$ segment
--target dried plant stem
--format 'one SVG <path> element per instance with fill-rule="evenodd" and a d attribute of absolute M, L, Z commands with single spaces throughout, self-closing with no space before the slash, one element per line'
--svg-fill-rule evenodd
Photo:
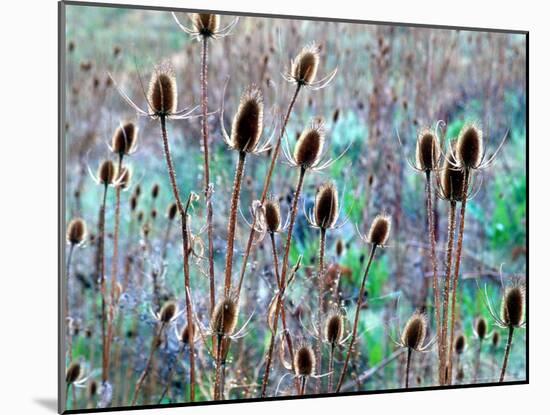
<path fill-rule="evenodd" d="M 508 330 L 508 336 L 505 351 L 503 363 L 500 375 L 499 382 L 503 382 L 504 380 L 505 374 L 507 367 L 509 356 L 510 351 L 511 349 L 514 330 L 514 326 L 510 326 Z"/>
<path fill-rule="evenodd" d="M 296 87 L 294 94 L 291 99 L 286 113 L 281 126 L 281 130 L 272 152 L 271 162 L 267 172 L 262 193 L 260 200 L 261 205 L 263 205 L 267 197 L 270 185 L 272 174 L 279 155 L 283 136 L 284 136 L 287 124 L 301 87 L 300 83 Z M 245 250 L 240 274 L 237 295 L 240 295 L 248 261 L 254 239 L 255 228 L 257 220 L 257 215 L 255 214 L 253 218 L 252 225 Z"/>
<path fill-rule="evenodd" d="M 412 353 L 412 349 L 410 347 L 408 348 L 407 349 L 406 367 L 405 382 L 405 388 L 408 389 L 409 385 L 409 377 L 410 365 Z"/>
<path fill-rule="evenodd" d="M 240 192 L 242 180 L 245 164 L 246 152 L 240 151 L 235 176 L 231 201 L 229 216 L 227 235 L 227 246 L 225 266 L 225 281 L 224 290 L 226 297 L 231 292 L 231 283 L 235 235 L 236 221 L 238 209 Z"/>
<path fill-rule="evenodd" d="M 320 228 L 319 257 L 318 286 L 318 302 L 317 325 L 317 331 L 318 337 L 316 346 L 316 373 L 320 375 L 322 368 L 322 316 L 324 305 L 323 297 L 324 299 L 324 260 L 326 236 L 326 228 Z M 321 386 L 321 378 L 317 378 L 316 389 L 316 393 L 319 393 Z"/>
<path fill-rule="evenodd" d="M 99 228 L 99 275 L 101 298 L 101 319 L 102 347 L 102 382 L 106 382 L 108 379 L 107 357 L 106 359 L 107 352 L 106 329 L 106 293 L 105 270 L 105 224 L 106 202 L 108 186 L 105 183 L 104 188 L 102 204 L 100 209 Z"/>
<path fill-rule="evenodd" d="M 137 382 L 134 390 L 134 394 L 132 399 L 131 406 L 135 405 L 141 389 L 145 380 L 150 372 L 153 360 L 154 354 L 158 347 L 160 343 L 160 339 L 166 323 L 161 323 L 152 339 L 151 349 L 146 365 Z"/>
<path fill-rule="evenodd" d="M 202 116 L 201 120 L 204 158 L 204 192 L 206 207 L 207 236 L 208 238 L 208 258 L 209 268 L 208 272 L 209 278 L 210 304 L 210 316 L 215 306 L 215 292 L 214 259 L 213 236 L 213 221 L 212 196 L 210 185 L 209 152 L 208 141 L 208 119 L 207 115 L 208 111 L 208 36 L 202 36 L 201 41 L 201 108 Z"/>
<path fill-rule="evenodd" d="M 188 198 L 186 206 L 184 207 L 178 190 L 176 178 L 170 151 L 169 143 L 166 128 L 166 120 L 164 116 L 160 116 L 161 132 L 163 142 L 163 148 L 172 189 L 175 201 L 180 215 L 181 223 L 183 267 L 185 291 L 186 315 L 188 322 L 193 322 L 193 314 L 191 300 L 190 276 L 189 263 L 189 235 L 187 223 L 187 212 L 190 202 L 190 197 Z M 194 342 L 190 342 L 189 362 L 190 366 L 190 400 L 194 402 L 195 396 L 195 363 Z"/>
<path fill-rule="evenodd" d="M 476 354 L 476 358 L 474 368 L 474 383 L 477 383 L 477 381 L 479 374 L 481 355 L 482 349 L 483 339 L 480 338 L 478 348 Z"/>
<path fill-rule="evenodd" d="M 220 400 L 220 396 L 221 390 L 220 391 L 221 375 L 221 354 L 223 349 L 222 344 L 224 338 L 223 335 L 218 334 L 216 338 L 216 366 L 215 371 L 214 394 L 214 400 Z"/>
<path fill-rule="evenodd" d="M 329 357 L 328 378 L 328 393 L 331 393 L 333 389 L 333 379 L 334 363 L 335 345 L 331 344 Z"/>
<path fill-rule="evenodd" d="M 73 358 L 72 347 L 72 336 L 70 328 L 70 322 L 69 318 L 71 317 L 70 313 L 69 298 L 69 287 L 70 269 L 75 245 L 71 243 L 69 250 L 67 261 L 66 270 L 66 285 L 65 304 L 66 320 L 67 328 L 66 326 L 67 343 L 67 347 L 68 361 L 72 362 Z"/>
<path fill-rule="evenodd" d="M 440 294 L 438 278 L 436 247 L 436 239 L 434 221 L 434 215 L 433 200 L 430 177 L 430 171 L 426 171 L 426 189 L 427 211 L 429 234 L 430 238 L 431 258 L 433 274 L 432 289 L 433 289 L 435 313 L 437 342 L 439 361 L 442 360 L 441 352 L 442 348 L 441 341 L 441 315 Z"/>
<path fill-rule="evenodd" d="M 446 253 L 446 265 L 445 282 L 443 303 L 442 338 L 442 353 L 440 357 L 439 368 L 440 384 L 443 385 L 447 383 L 447 375 L 448 375 L 446 358 L 447 354 L 447 347 L 451 348 L 452 345 L 449 346 L 447 342 L 447 337 L 449 301 L 449 296 L 451 279 L 452 257 L 452 251 L 454 243 L 456 212 L 456 201 L 450 201 L 448 224 L 447 246 Z"/>
<path fill-rule="evenodd" d="M 336 389 L 336 393 L 339 393 L 342 386 L 350 359 L 351 355 L 355 342 L 357 334 L 359 317 L 363 298 L 365 289 L 365 285 L 372 262 L 377 246 L 378 245 L 373 244 L 370 253 L 368 261 L 363 277 L 359 294 L 357 301 L 357 306 L 354 321 L 353 327 L 352 334 L 343 367 L 340 376 Z"/>
<path fill-rule="evenodd" d="M 453 361 L 452 357 L 454 348 L 451 346 L 454 344 L 455 332 L 456 306 L 456 299 L 458 284 L 458 278 L 460 269 L 465 221 L 467 198 L 468 185 L 470 174 L 470 170 L 465 168 L 462 192 L 462 198 L 460 216 L 460 221 L 455 258 L 455 265 L 453 278 L 452 295 L 451 307 L 450 344 L 448 360 L 449 372 L 452 375 Z M 452 383 L 452 376 L 449 377 L 449 382 Z"/>
<path fill-rule="evenodd" d="M 303 395 L 304 395 L 306 391 L 307 381 L 307 376 L 301 376 L 300 393 L 298 394 Z"/>

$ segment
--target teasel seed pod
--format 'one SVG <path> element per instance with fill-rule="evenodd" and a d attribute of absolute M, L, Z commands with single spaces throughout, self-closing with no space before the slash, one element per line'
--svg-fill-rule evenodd
<path fill-rule="evenodd" d="M 159 316 L 159 320 L 163 323 L 167 323 L 171 322 L 171 321 L 177 313 L 177 305 L 174 301 L 170 301 L 166 303 L 165 303 L 161 309 Z"/>
<path fill-rule="evenodd" d="M 497 348 L 499 344 L 500 340 L 500 335 L 498 331 L 494 331 L 491 339 L 491 343 L 493 348 Z"/>
<path fill-rule="evenodd" d="M 167 212 L 167 216 L 170 221 L 174 220 L 177 214 L 177 205 L 174 201 L 173 203 L 169 205 Z"/>
<path fill-rule="evenodd" d="M 104 185 L 112 185 L 115 179 L 117 170 L 115 164 L 110 160 L 105 160 L 100 164 L 98 172 L 98 178 L 100 183 Z"/>
<path fill-rule="evenodd" d="M 96 381 L 95 380 L 91 380 L 88 385 L 88 396 L 91 400 L 92 399 L 97 395 L 98 389 L 98 385 Z"/>
<path fill-rule="evenodd" d="M 83 243 L 86 237 L 87 229 L 86 224 L 84 220 L 80 218 L 73 218 L 69 223 L 67 227 L 67 231 L 66 238 L 68 243 L 72 245 L 79 245 Z"/>
<path fill-rule="evenodd" d="M 482 317 L 478 317 L 475 322 L 474 327 L 475 332 L 477 337 L 481 340 L 484 340 L 487 335 L 488 329 L 488 327 L 486 319 Z"/>
<path fill-rule="evenodd" d="M 194 28 L 196 32 L 205 37 L 212 37 L 218 32 L 219 28 L 219 24 L 220 20 L 218 15 L 214 14 L 198 13 L 194 13 L 192 16 L 192 21 Z"/>
<path fill-rule="evenodd" d="M 281 216 L 280 205 L 278 201 L 273 199 L 266 200 L 264 208 L 266 225 L 269 232 L 274 233 L 279 232 L 281 225 Z"/>
<path fill-rule="evenodd" d="M 298 376 L 310 376 L 315 374 L 315 369 L 316 361 L 315 354 L 313 350 L 310 345 L 302 344 L 296 351 L 294 355 L 294 362 L 295 374 Z"/>
<path fill-rule="evenodd" d="M 128 189 L 131 183 L 132 174 L 132 170 L 128 167 L 127 166 L 123 166 L 120 171 L 117 181 L 117 186 L 124 190 Z"/>
<path fill-rule="evenodd" d="M 194 342 L 195 333 L 197 328 L 195 324 L 192 325 L 191 330 L 192 333 L 190 333 L 190 328 L 189 324 L 186 324 L 184 328 L 182 329 L 180 334 L 179 339 L 184 345 L 188 345 L 190 344 L 190 340 Z"/>
<path fill-rule="evenodd" d="M 299 137 L 294 150 L 294 159 L 297 165 L 305 169 L 314 166 L 320 159 L 324 147 L 325 139 L 325 135 L 324 124 L 322 120 L 315 120 L 310 128 L 303 131 Z"/>
<path fill-rule="evenodd" d="M 232 335 L 237 325 L 239 309 L 236 299 L 230 296 L 226 296 L 217 303 L 212 314 L 211 329 L 214 334 L 227 337 Z"/>
<path fill-rule="evenodd" d="M 403 331 L 401 340 L 403 345 L 406 347 L 416 351 L 421 350 L 426 336 L 427 328 L 427 324 L 426 315 L 416 312 L 410 318 L 407 322 Z"/>
<path fill-rule="evenodd" d="M 231 147 L 240 152 L 253 152 L 257 146 L 260 139 L 263 127 L 263 100 L 261 91 L 255 85 L 251 85 L 246 90 L 241 97 L 240 103 L 237 112 L 234 116 L 231 133 Z"/>
<path fill-rule="evenodd" d="M 319 64 L 319 48 L 315 45 L 309 45 L 304 47 L 292 62 L 291 71 L 291 76 L 299 85 L 308 85 L 314 82 L 317 72 Z"/>
<path fill-rule="evenodd" d="M 342 340 L 344 332 L 344 319 L 343 315 L 339 312 L 331 312 L 328 316 L 325 322 L 325 338 L 327 342 L 334 346 L 339 344 Z"/>
<path fill-rule="evenodd" d="M 525 294 L 523 286 L 512 286 L 514 287 L 507 288 L 504 295 L 504 299 L 502 305 L 502 320 L 506 325 L 508 327 L 520 327 L 523 323 L 524 308 Z"/>
<path fill-rule="evenodd" d="M 331 182 L 323 184 L 318 190 L 315 198 L 314 211 L 315 224 L 322 229 L 328 229 L 334 226 L 338 218 L 339 208 L 338 193 L 335 184 Z"/>
<path fill-rule="evenodd" d="M 466 339 L 464 335 L 462 334 L 460 334 L 455 340 L 454 348 L 457 355 L 461 355 L 464 351 L 466 347 Z"/>
<path fill-rule="evenodd" d="M 339 238 L 336 242 L 335 249 L 335 250 L 337 257 L 341 257 L 344 254 L 345 250 L 345 244 L 343 240 Z"/>
<path fill-rule="evenodd" d="M 481 130 L 472 124 L 466 124 L 459 133 L 456 150 L 458 160 L 463 167 L 469 169 L 475 169 L 479 167 L 482 161 L 483 155 L 483 135 Z"/>
<path fill-rule="evenodd" d="M 426 172 L 436 170 L 438 167 L 440 156 L 440 151 L 436 136 L 432 130 L 424 129 L 419 134 L 417 139 L 416 154 L 416 167 L 421 170 Z"/>
<path fill-rule="evenodd" d="M 66 374 L 66 383 L 68 384 L 72 384 L 80 379 L 82 375 L 82 371 L 80 363 L 76 362 L 72 362 L 67 369 Z"/>
<path fill-rule="evenodd" d="M 114 153 L 120 156 L 127 155 L 131 154 L 135 147 L 136 146 L 138 129 L 136 125 L 131 122 L 127 122 L 116 129 L 113 135 L 111 148 Z"/>
<path fill-rule="evenodd" d="M 153 73 L 149 85 L 147 97 L 150 112 L 157 116 L 167 116 L 176 112 L 177 104 L 177 88 L 176 79 L 173 70 L 168 66 L 158 66 Z"/>
<path fill-rule="evenodd" d="M 152 198 L 155 199 L 158 197 L 160 190 L 160 185 L 157 183 L 155 183 L 152 188 L 151 193 Z"/>
<path fill-rule="evenodd" d="M 367 241 L 372 244 L 376 246 L 384 246 L 388 240 L 391 228 L 391 221 L 390 217 L 386 215 L 381 214 L 376 216 L 372 223 L 367 237 Z"/>
<path fill-rule="evenodd" d="M 130 208 L 133 213 L 136 210 L 137 206 L 137 199 L 135 195 L 133 195 L 130 199 Z"/>
<path fill-rule="evenodd" d="M 439 188 L 441 197 L 446 200 L 453 202 L 460 202 L 462 199 L 462 191 L 464 180 L 464 171 L 451 165 L 449 161 L 445 160 L 443 167 L 440 173 Z M 452 154 L 448 154 L 446 158 L 453 158 Z"/>

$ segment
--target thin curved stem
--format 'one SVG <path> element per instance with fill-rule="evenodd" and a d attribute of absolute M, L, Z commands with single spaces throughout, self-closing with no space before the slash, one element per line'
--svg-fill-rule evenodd
<path fill-rule="evenodd" d="M 328 392 L 331 393 L 333 388 L 333 379 L 334 363 L 334 359 L 335 345 L 331 343 L 329 358 L 329 365 L 328 372 L 329 370 L 328 381 Z"/>
<path fill-rule="evenodd" d="M 456 299 L 458 283 L 458 278 L 460 269 L 464 230 L 467 200 L 467 193 L 470 174 L 469 169 L 466 169 L 464 173 L 460 219 L 459 229 L 457 242 L 454 273 L 452 291 L 451 314 L 451 320 L 450 331 L 451 331 L 448 361 L 449 369 L 449 373 L 452 374 L 453 362 L 452 356 L 454 348 L 451 346 L 454 344 L 455 332 L 456 306 Z M 449 380 L 452 384 L 452 375 Z"/>
<path fill-rule="evenodd" d="M 106 295 L 105 268 L 105 223 L 106 201 L 108 186 L 106 183 L 104 186 L 103 198 L 100 212 L 99 235 L 99 242 L 100 246 L 99 251 L 99 273 L 101 300 L 101 317 L 102 321 L 101 325 L 102 341 L 102 382 L 106 382 L 108 379 L 106 353 L 107 355 L 106 332 L 106 303 L 105 299 Z"/>
<path fill-rule="evenodd" d="M 233 262 L 234 246 L 236 223 L 241 185 L 245 164 L 246 152 L 242 151 L 239 153 L 239 157 L 236 170 L 230 208 L 227 235 L 227 245 L 225 267 L 225 278 L 224 291 L 226 296 L 230 294 L 231 286 L 232 268 Z"/>
<path fill-rule="evenodd" d="M 357 334 L 359 317 L 362 304 L 362 300 L 364 295 L 365 285 L 372 262 L 377 246 L 378 245 L 372 245 L 368 261 L 363 277 L 359 294 L 357 301 L 357 306 L 354 321 L 353 327 L 352 334 L 343 367 L 340 376 L 336 389 L 336 393 L 339 393 L 342 386 L 350 359 L 352 350 L 355 343 L 356 338 Z"/>
<path fill-rule="evenodd" d="M 508 335 L 505 352 L 503 363 L 500 375 L 499 382 L 503 382 L 504 380 L 505 374 L 507 367 L 510 352 L 511 348 L 514 329 L 514 327 L 510 325 Z"/>
<path fill-rule="evenodd" d="M 269 168 L 265 178 L 264 185 L 260 201 L 261 205 L 263 206 L 267 196 L 269 189 L 273 171 L 278 158 L 283 137 L 285 133 L 289 118 L 301 88 L 301 85 L 297 84 L 294 94 L 291 99 L 285 116 L 282 123 L 280 135 L 279 135 L 274 147 Z M 257 220 L 257 215 L 255 214 L 253 218 L 252 224 L 245 251 L 242 264 L 237 293 L 237 295 L 240 295 L 248 261 L 254 239 L 255 228 Z"/>
<path fill-rule="evenodd" d="M 476 355 L 476 359 L 474 369 L 474 383 L 477 383 L 477 381 L 479 374 L 481 357 L 481 353 L 482 349 L 483 339 L 480 338 L 478 347 Z"/>
<path fill-rule="evenodd" d="M 326 236 L 326 228 L 320 228 L 319 257 L 318 286 L 318 302 L 317 325 L 317 331 L 318 335 L 316 351 L 316 373 L 320 374 L 322 370 L 322 340 L 321 336 L 322 328 L 322 317 L 324 305 L 323 297 L 324 295 L 324 260 Z M 319 393 L 322 381 L 319 377 L 316 384 L 316 392 Z"/>
<path fill-rule="evenodd" d="M 187 223 L 187 210 L 189 206 L 189 198 L 185 209 L 178 190 L 176 178 L 170 151 L 169 143 L 166 128 L 166 118 L 162 115 L 160 118 L 162 141 L 163 139 L 163 148 L 174 198 L 180 215 L 181 223 L 183 267 L 185 291 L 186 315 L 188 323 L 194 321 L 192 308 L 191 297 L 189 261 L 189 235 Z M 190 400 L 194 402 L 195 396 L 195 363 L 194 342 L 190 342 L 189 362 L 190 366 Z"/>
<path fill-rule="evenodd" d="M 410 347 L 408 348 L 407 349 L 407 354 L 406 367 L 405 384 L 405 388 L 408 389 L 409 385 L 409 376 L 410 366 L 412 351 Z"/>
<path fill-rule="evenodd" d="M 75 245 L 71 243 L 67 260 L 66 271 L 66 281 L 65 304 L 66 322 L 67 326 L 66 331 L 67 329 L 67 345 L 68 361 L 72 363 L 72 356 L 73 358 L 72 349 L 72 335 L 70 331 L 70 323 L 69 316 L 70 318 L 69 293 L 69 288 L 70 268 Z"/>

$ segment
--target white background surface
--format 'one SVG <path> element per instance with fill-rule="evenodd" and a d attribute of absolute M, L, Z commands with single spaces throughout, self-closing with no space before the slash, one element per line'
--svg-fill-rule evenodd
<path fill-rule="evenodd" d="M 55 0 L 12 0 L 2 2 L 1 17 L 0 110 L 3 127 L 0 131 L 0 241 L 0 305 L 1 309 L 0 346 L 0 412 L 8 414 L 50 414 L 55 412 L 57 375 L 57 118 L 57 5 Z M 345 414 L 357 411 L 362 414 L 440 414 L 488 413 L 493 414 L 548 413 L 550 328 L 549 315 L 550 273 L 548 269 L 548 235 L 549 185 L 548 158 L 550 134 L 545 127 L 550 117 L 548 80 L 550 76 L 549 59 L 550 22 L 543 2 L 463 0 L 459 2 L 408 0 L 375 2 L 347 0 L 332 2 L 284 0 L 269 1 L 233 0 L 218 1 L 210 0 L 133 0 L 142 4 L 203 8 L 220 8 L 226 10 L 472 26 L 530 30 L 530 192 L 530 325 L 531 329 L 530 366 L 530 385 L 447 391 L 407 393 L 340 398 L 156 410 L 144 413 L 240 414 L 275 413 Z"/>

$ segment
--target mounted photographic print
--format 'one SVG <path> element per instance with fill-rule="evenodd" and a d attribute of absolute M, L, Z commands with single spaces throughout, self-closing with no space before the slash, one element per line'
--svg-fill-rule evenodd
<path fill-rule="evenodd" d="M 59 3 L 60 166 L 59 411 L 77 412 L 344 395 L 528 383 L 528 210 L 527 163 L 528 123 L 528 32 L 389 23 L 76 2 Z"/>

